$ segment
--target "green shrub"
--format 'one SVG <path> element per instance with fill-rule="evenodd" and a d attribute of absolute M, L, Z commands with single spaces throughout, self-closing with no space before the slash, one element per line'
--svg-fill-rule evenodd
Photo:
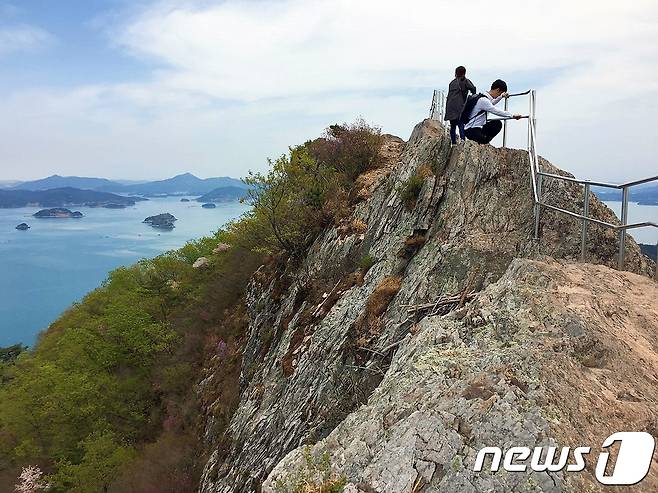
<path fill-rule="evenodd" d="M 341 220 L 348 212 L 349 192 L 354 185 L 354 180 L 364 171 L 380 164 L 382 137 L 379 130 L 361 120 L 349 125 L 335 125 L 328 128 L 324 137 L 290 149 L 289 154 L 271 162 L 268 173 L 250 173 L 245 182 L 251 187 L 246 200 L 253 208 L 229 227 L 229 232 L 247 248 L 267 254 L 286 254 L 294 257 L 305 251 L 327 224 Z"/>
<path fill-rule="evenodd" d="M 404 205 L 408 210 L 412 210 L 415 206 L 423 186 L 424 182 L 424 178 L 423 178 L 417 174 L 414 174 L 401 184 L 399 188 L 399 195 Z"/>
<path fill-rule="evenodd" d="M 310 143 L 309 150 L 312 156 L 319 162 L 334 169 L 343 176 L 346 183 L 352 184 L 359 175 L 368 169 L 379 166 L 383 160 L 380 152 L 383 141 L 380 129 L 367 124 L 362 118 L 351 124 L 333 125 L 326 130 L 323 137 Z"/>
<path fill-rule="evenodd" d="M 358 266 L 363 272 L 367 272 L 374 264 L 377 260 L 369 254 L 365 254 L 359 261 Z"/>

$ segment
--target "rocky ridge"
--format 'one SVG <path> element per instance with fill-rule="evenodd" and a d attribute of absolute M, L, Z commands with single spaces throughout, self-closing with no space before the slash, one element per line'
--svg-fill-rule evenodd
<path fill-rule="evenodd" d="M 305 444 L 330 452 L 332 465 L 347 478 L 350 491 L 403 492 L 420 483 L 418 491 L 459 491 L 519 491 L 528 480 L 542 491 L 560 491 L 565 479 L 555 476 L 474 477 L 466 472 L 475 446 L 488 441 L 522 439 L 527 443 L 548 443 L 561 437 L 537 393 L 527 397 L 518 392 L 548 392 L 540 377 L 550 359 L 534 361 L 531 323 L 546 323 L 540 314 L 550 315 L 551 297 L 541 292 L 561 270 L 550 258 L 575 260 L 580 254 L 580 222 L 547 211 L 542 214 L 540 243 L 532 240 L 532 202 L 527 154 L 523 151 L 468 144 L 452 149 L 440 123 L 428 120 L 417 125 L 407 143 L 388 135 L 384 150 L 389 164 L 359 177 L 360 200 L 349 220 L 322 233 L 300 265 L 290 261 L 283 275 L 271 276 L 263 267 L 253 279 L 248 293 L 249 327 L 242 359 L 240 403 L 224 436 L 218 436 L 212 402 L 207 408 L 204 436 L 211 453 L 203 474 L 200 492 L 211 493 L 271 491 L 275 479 L 293 470 Z M 593 226 L 589 232 L 588 261 L 614 267 L 617 243 L 614 232 Z M 582 188 L 576 184 L 546 180 L 543 193 L 547 202 L 573 209 L 582 208 Z M 644 275 L 654 268 L 631 239 L 627 248 L 627 269 Z M 402 191 L 413 175 L 422 177 L 422 186 L 412 204 L 401 199 Z M 615 215 L 592 194 L 589 207 L 593 216 L 613 223 Z M 198 387 L 201 394 L 211 387 L 222 363 L 214 364 Z M 569 336 L 562 332 L 580 327 L 576 322 L 552 326 L 557 341 Z M 539 315 L 517 314 L 521 300 L 536 304 Z M 571 343 L 596 348 L 596 343 L 573 334 Z M 543 167 L 555 173 L 565 173 L 543 160 Z"/>

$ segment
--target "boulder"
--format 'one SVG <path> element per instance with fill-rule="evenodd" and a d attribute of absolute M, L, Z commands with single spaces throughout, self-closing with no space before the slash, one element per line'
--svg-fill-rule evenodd
<path fill-rule="evenodd" d="M 192 265 L 193 269 L 198 269 L 206 267 L 209 263 L 209 262 L 208 258 L 204 257 L 199 257 Z"/>
<path fill-rule="evenodd" d="M 230 250 L 231 248 L 232 247 L 228 244 L 224 243 L 220 243 L 213 249 L 213 253 L 216 254 L 223 253 Z"/>

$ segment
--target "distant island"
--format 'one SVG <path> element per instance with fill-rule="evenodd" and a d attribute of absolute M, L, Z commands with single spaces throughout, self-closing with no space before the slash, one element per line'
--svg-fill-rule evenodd
<path fill-rule="evenodd" d="M 658 185 L 650 182 L 649 184 L 641 185 L 635 188 L 630 189 L 629 196 L 629 201 L 638 203 L 638 205 L 650 205 L 654 206 L 658 205 Z M 622 191 L 617 189 L 595 188 L 595 193 L 601 201 L 622 201 Z"/>
<path fill-rule="evenodd" d="M 143 222 L 150 225 L 155 228 L 160 229 L 170 230 L 175 227 L 174 223 L 178 219 L 170 213 L 163 213 L 145 218 Z"/>
<path fill-rule="evenodd" d="M 37 180 L 22 182 L 9 187 L 4 190 L 19 190 L 42 191 L 60 188 L 73 188 L 106 192 L 153 197 L 177 195 L 202 195 L 219 188 L 234 187 L 240 189 L 249 188 L 241 180 L 229 177 L 216 177 L 201 179 L 190 173 L 184 173 L 164 180 L 150 181 L 139 183 L 128 183 L 99 178 L 70 176 L 66 177 L 57 175 Z"/>
<path fill-rule="evenodd" d="M 212 203 L 204 203 L 203 205 L 202 203 L 202 208 L 211 209 L 212 209 L 216 208 L 216 204 Z"/>
<path fill-rule="evenodd" d="M 78 211 L 72 211 L 66 208 L 52 208 L 48 209 L 43 209 L 32 215 L 36 218 L 79 218 L 84 217 L 82 213 Z"/>
<path fill-rule="evenodd" d="M 21 223 L 15 227 L 15 229 L 23 231 L 30 229 L 30 226 L 26 223 Z"/>
<path fill-rule="evenodd" d="M 228 187 L 219 187 L 197 198 L 196 201 L 204 203 L 215 202 L 231 202 L 239 200 L 246 196 L 248 190 L 243 187 L 235 187 L 232 186 Z"/>
<path fill-rule="evenodd" d="M 0 208 L 11 208 L 31 206 L 44 207 L 62 207 L 77 206 L 119 208 L 135 205 L 137 201 L 148 200 L 140 197 L 127 197 L 112 193 L 78 189 L 69 187 L 44 190 L 24 190 L 4 189 L 0 190 Z"/>

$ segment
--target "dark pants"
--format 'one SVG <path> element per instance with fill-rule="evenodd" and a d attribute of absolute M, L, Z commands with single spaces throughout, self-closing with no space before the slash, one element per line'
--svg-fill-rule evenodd
<path fill-rule="evenodd" d="M 464 130 L 467 138 L 481 144 L 488 144 L 492 139 L 498 135 L 502 128 L 502 122 L 499 120 L 493 120 L 488 122 L 482 127 L 475 127 Z"/>
<path fill-rule="evenodd" d="M 464 128 L 464 124 L 460 123 L 458 119 L 454 119 L 456 120 L 450 120 L 450 137 L 453 144 L 456 144 L 456 133 L 457 127 L 459 128 L 460 136 L 463 141 L 465 138 Z"/>

